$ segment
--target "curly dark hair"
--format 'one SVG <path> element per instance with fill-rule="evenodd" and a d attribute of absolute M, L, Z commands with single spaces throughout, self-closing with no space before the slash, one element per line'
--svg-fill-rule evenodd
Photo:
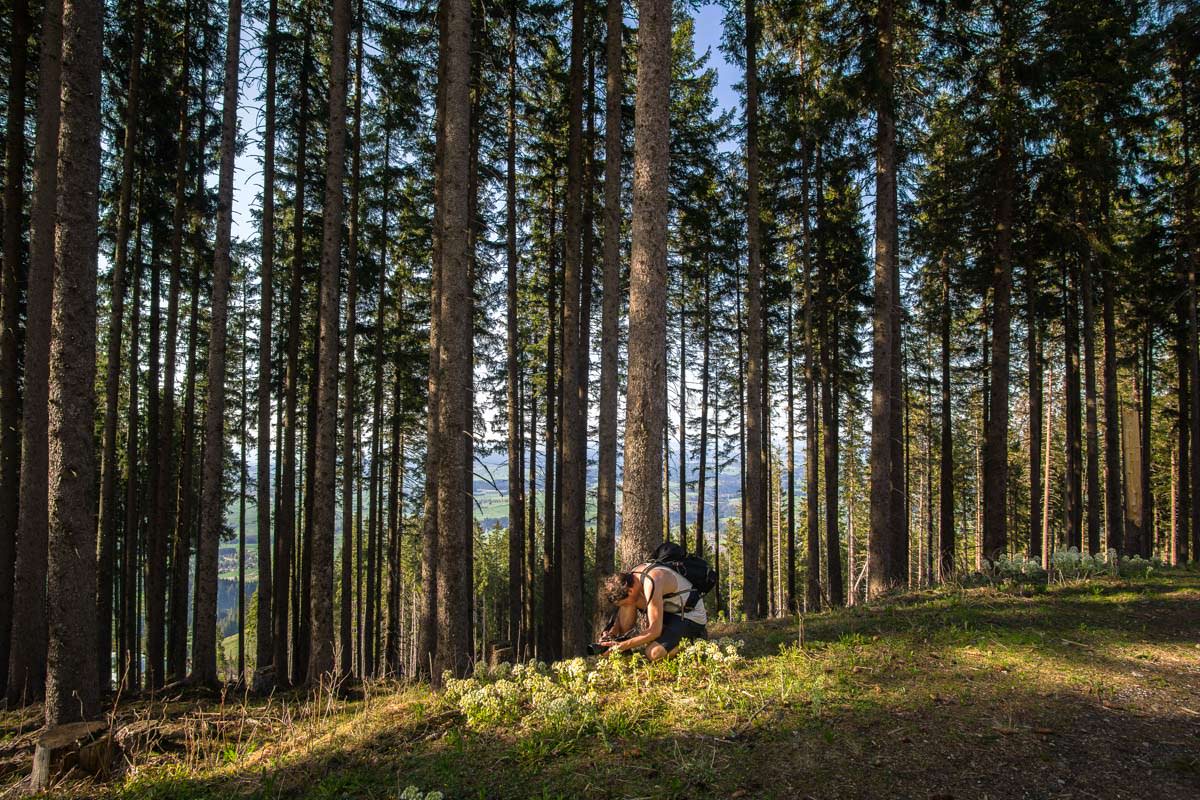
<path fill-rule="evenodd" d="M 614 573 L 605 578 L 601 592 L 602 599 L 610 606 L 614 606 L 628 596 L 629 589 L 634 583 L 634 575 L 630 572 Z"/>

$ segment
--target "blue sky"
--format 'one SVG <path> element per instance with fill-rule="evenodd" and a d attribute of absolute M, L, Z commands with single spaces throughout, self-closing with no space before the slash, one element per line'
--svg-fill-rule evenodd
<path fill-rule="evenodd" d="M 735 66 L 729 63 L 720 49 L 724 9 L 714 3 L 701 7 L 695 16 L 695 44 L 697 52 L 702 52 L 706 49 L 710 49 L 710 64 L 717 69 L 719 79 L 716 94 L 720 108 L 727 110 L 737 110 L 740 100 L 733 86 L 740 81 L 742 76 Z"/>
<path fill-rule="evenodd" d="M 262 183 L 260 138 L 262 124 L 260 107 L 256 98 L 260 92 L 261 64 L 257 63 L 260 56 L 261 32 L 249 24 L 242 27 L 242 81 L 240 102 L 240 132 L 246 146 L 237 160 L 233 217 L 233 235 L 235 239 L 253 240 L 257 235 L 251 211 L 259 201 Z M 709 51 L 711 64 L 718 72 L 717 100 L 722 109 L 738 109 L 739 97 L 733 86 L 742 78 L 735 66 L 727 62 L 720 48 L 724 9 L 715 4 L 706 4 L 695 13 L 695 46 L 698 53 Z M 215 174 L 209 178 L 215 183 Z"/>

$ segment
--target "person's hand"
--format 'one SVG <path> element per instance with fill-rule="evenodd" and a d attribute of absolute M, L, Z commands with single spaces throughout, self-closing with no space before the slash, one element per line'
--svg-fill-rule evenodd
<path fill-rule="evenodd" d="M 608 651 L 606 651 L 610 654 L 621 653 L 624 649 L 625 641 L 612 641 L 611 645 Z"/>

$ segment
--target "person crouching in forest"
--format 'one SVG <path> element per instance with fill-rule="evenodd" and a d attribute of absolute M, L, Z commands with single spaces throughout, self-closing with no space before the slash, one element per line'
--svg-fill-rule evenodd
<path fill-rule="evenodd" d="M 616 609 L 615 617 L 602 635 L 600 644 L 613 652 L 628 651 L 643 647 L 646 656 L 654 662 L 672 655 L 684 639 L 707 639 L 707 616 L 701 593 L 685 576 L 665 565 L 649 562 L 635 567 L 632 571 L 614 574 L 606 579 L 603 588 L 603 599 Z M 640 634 L 629 636 L 637 623 L 638 611 L 646 611 L 646 628 Z"/>

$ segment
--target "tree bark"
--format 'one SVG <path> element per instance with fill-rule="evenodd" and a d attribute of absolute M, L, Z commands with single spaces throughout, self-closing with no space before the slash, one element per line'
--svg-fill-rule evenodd
<path fill-rule="evenodd" d="M 763 460 L 764 412 L 762 403 L 763 389 L 763 330 L 759 184 L 757 47 L 758 25 L 755 0 L 745 0 L 745 42 L 747 213 L 748 280 L 747 289 L 747 336 L 748 354 L 746 368 L 746 462 L 745 491 L 743 497 L 745 523 L 743 531 L 743 610 L 747 619 L 759 618 L 767 612 L 761 603 L 763 577 L 759 554 L 766 532 L 763 518 L 766 478 Z"/>
<path fill-rule="evenodd" d="M 556 386 L 557 359 L 556 354 L 558 273 L 556 254 L 556 198 L 554 188 L 557 176 L 552 175 L 549 216 L 548 295 L 548 331 L 545 398 L 546 404 L 543 559 L 543 624 L 539 658 L 548 661 L 557 660 L 561 644 L 561 595 L 557 579 L 560 525 L 560 518 L 556 511 L 556 504 L 561 478 L 556 482 L 555 465 L 561 462 L 556 453 L 557 434 L 556 421 L 561 417 L 556 412 L 559 395 Z"/>
<path fill-rule="evenodd" d="M 304 256 L 304 232 L 308 113 L 309 32 L 305 24 L 301 72 L 298 89 L 297 140 L 295 158 L 295 198 L 293 218 L 293 253 L 289 273 L 287 348 L 284 381 L 284 413 L 279 488 L 280 507 L 276 522 L 273 628 L 274 650 L 273 660 L 277 681 L 282 687 L 291 685 L 289 653 L 290 628 L 289 623 L 293 561 L 296 552 L 297 422 L 301 301 L 301 272 Z"/>
<path fill-rule="evenodd" d="M 1122 478 L 1120 416 L 1117 381 L 1117 359 L 1115 337 L 1115 320 L 1112 285 L 1104 281 L 1102 300 L 1102 310 L 1104 325 L 1104 382 L 1103 397 L 1105 412 L 1105 512 L 1107 539 L 1106 549 L 1115 549 L 1122 554 L 1126 552 L 1127 546 L 1123 541 Z M 1140 538 L 1142 527 L 1139 523 L 1137 533 Z M 1146 498 L 1138 497 L 1139 503 L 1144 504 Z M 1138 480 L 1142 479 L 1138 463 Z"/>
<path fill-rule="evenodd" d="M 810 259 L 806 259 L 804 281 L 805 287 L 804 310 L 804 360 L 805 426 L 806 430 L 805 461 L 807 512 L 806 516 L 807 562 L 805 612 L 816 612 L 821 609 L 822 595 L 820 580 L 821 550 L 819 521 L 820 509 L 818 468 L 819 464 L 818 397 L 818 373 L 814 343 L 814 318 L 813 307 L 817 300 L 814 287 L 815 277 Z"/>
<path fill-rule="evenodd" d="M 354 435 L 355 427 L 356 385 L 355 358 L 359 220 L 359 198 L 361 175 L 361 126 L 363 47 L 363 0 L 358 1 L 356 22 L 354 119 L 347 259 L 347 298 L 345 396 L 343 411 L 342 472 L 342 518 L 340 644 L 339 672 L 343 679 L 351 674 L 353 661 L 352 614 L 352 563 L 354 522 L 353 501 L 356 444 Z M 384 183 L 384 228 L 386 232 L 386 195 L 388 184 Z M 383 253 L 384 274 L 386 274 L 386 247 Z"/>
<path fill-rule="evenodd" d="M 135 20 L 126 93 L 120 186 L 118 195 L 117 226 L 112 275 L 112 296 L 107 343 L 107 354 L 105 386 L 105 404 L 100 483 L 99 529 L 100 542 L 98 623 L 98 633 L 107 639 L 106 630 L 111 633 L 111 623 L 105 623 L 112 614 L 111 591 L 115 552 L 117 493 L 117 418 L 127 266 L 133 184 L 134 159 L 138 145 L 140 79 L 144 21 L 143 0 L 138 0 L 134 13 Z M 98 643 L 101 662 L 100 680 L 102 689 L 108 686 L 108 660 L 103 654 L 111 645 L 103 641 Z"/>
<path fill-rule="evenodd" d="M 1026 266 L 1027 346 L 1029 406 L 1029 436 L 1030 490 L 1029 558 L 1040 561 L 1042 553 L 1042 477 L 1043 417 L 1042 362 L 1042 339 L 1037 304 L 1036 267 L 1031 264 Z"/>
<path fill-rule="evenodd" d="M 1094 554 L 1100 552 L 1100 532 L 1099 443 L 1096 381 L 1094 289 L 1092 283 L 1092 272 L 1095 266 L 1095 255 L 1087 255 L 1081 273 L 1081 291 L 1083 303 L 1084 388 L 1086 414 L 1085 432 L 1087 452 L 1086 463 L 1086 535 L 1088 551 Z"/>
<path fill-rule="evenodd" d="M 444 159 L 440 173 L 442 217 L 440 316 L 442 327 L 440 347 L 439 446 L 437 493 L 438 551 L 437 616 L 438 635 L 434 679 L 437 683 L 444 671 L 458 676 L 465 672 L 470 654 L 470 622 L 466 611 L 472 575 L 465 569 L 470 521 L 463 498 L 466 469 L 466 441 L 472 429 L 470 365 L 473 353 L 470 272 L 469 166 L 471 145 L 470 94 L 471 0 L 443 0 L 447 46 L 439 53 L 445 86 L 443 125 L 445 142 Z"/>
<path fill-rule="evenodd" d="M 517 93 L 516 75 L 518 70 L 517 41 L 519 22 L 518 4 L 514 2 L 509 9 L 507 127 L 505 160 L 506 170 L 506 399 L 507 406 L 508 552 L 508 612 L 511 643 L 516 654 L 525 643 L 519 640 L 526 621 L 523 617 L 524 599 L 525 492 L 521 453 L 522 408 L 519 397 L 520 364 L 519 355 L 520 349 L 517 304 L 518 282 L 517 195 L 516 185 Z"/>
<path fill-rule="evenodd" d="M 271 486 L 270 482 L 272 345 L 275 200 L 276 70 L 278 39 L 278 17 L 277 0 L 269 0 L 267 30 L 265 36 L 266 55 L 262 205 L 261 228 L 259 357 L 257 396 L 257 443 L 256 454 L 258 589 L 256 668 L 261 671 L 274 662 L 274 630 L 272 617 L 274 597 L 271 524 Z"/>
<path fill-rule="evenodd" d="M 437 572 L 439 548 L 437 486 L 441 457 L 440 414 L 442 328 L 441 307 L 443 266 L 444 212 L 442 201 L 446 140 L 445 113 L 446 82 L 445 78 L 446 62 L 441 56 L 448 48 L 447 3 L 439 3 L 437 14 L 439 37 L 438 77 L 435 100 L 434 216 L 432 230 L 430 292 L 429 372 L 427 392 L 425 508 L 422 537 L 420 621 L 416 657 L 418 671 L 435 680 L 434 660 L 438 645 Z"/>
<path fill-rule="evenodd" d="M 22 288 L 26 278 L 23 267 L 23 216 L 26 157 L 25 118 L 28 48 L 31 24 L 27 0 L 15 0 L 12 4 L 10 57 L 6 121 L 2 232 L 2 259 L 0 263 L 0 683 L 8 684 L 9 652 L 14 607 L 13 583 L 18 541 L 22 431 L 21 354 L 24 344 L 21 325 Z"/>
<path fill-rule="evenodd" d="M 536 598 L 537 552 L 536 542 L 537 524 L 537 495 L 536 491 L 537 453 L 537 418 L 538 400 L 536 392 L 530 383 L 529 398 L 529 410 L 530 418 L 529 435 L 528 510 L 525 577 L 526 590 L 525 605 L 525 614 L 527 622 L 527 640 L 524 651 L 519 655 L 530 659 L 540 645 Z"/>
<path fill-rule="evenodd" d="M 100 108 L 103 28 L 103 4 L 94 0 L 65 0 L 63 14 L 61 122 L 59 141 L 57 227 L 49 377 L 49 472 L 48 651 L 45 713 L 48 726 L 97 717 L 100 711 L 96 652 L 96 519 L 94 501 L 95 458 L 94 453 L 98 200 L 100 176 L 101 124 Z"/>
<path fill-rule="evenodd" d="M 140 638 L 137 634 L 139 618 L 138 614 L 139 514 L 139 430 L 140 426 L 139 403 L 139 357 L 141 305 L 142 233 L 141 215 L 142 203 L 142 181 L 139 177 L 134 250 L 131 279 L 132 287 L 132 302 L 129 325 L 130 344 L 128 369 L 129 401 L 127 412 L 126 429 L 124 526 L 121 550 L 121 626 L 122 634 L 118 661 L 122 693 L 136 693 L 139 686 L 140 652 Z"/>
<path fill-rule="evenodd" d="M 372 385 L 372 428 L 370 458 L 370 470 L 368 480 L 368 518 L 367 527 L 365 617 L 362 636 L 362 651 L 363 677 L 374 676 L 376 669 L 376 650 L 374 645 L 377 628 L 375 622 L 377 610 L 376 601 L 376 590 L 379 574 L 376 567 L 379 551 L 379 533 L 382 520 L 378 512 L 381 450 L 382 380 L 382 344 L 384 324 L 384 290 L 381 282 L 376 308 L 373 380 Z"/>
<path fill-rule="evenodd" d="M 662 539 L 663 452 L 662 445 L 665 416 L 666 233 L 667 229 L 669 133 L 668 109 L 671 62 L 671 6 L 664 0 L 639 0 L 638 60 L 635 111 L 635 134 L 626 417 L 623 487 L 623 522 L 621 542 L 621 563 L 626 569 L 643 561 Z"/>
<path fill-rule="evenodd" d="M 232 206 L 240 53 L 241 0 L 230 0 L 228 14 L 216 233 L 211 293 L 211 322 L 208 347 L 206 405 L 199 533 L 197 542 L 195 604 L 193 622 L 193 650 L 191 682 L 207 685 L 216 683 L 216 632 L 218 549 L 224 514 L 222 483 L 224 452 L 223 433 L 225 398 L 226 332 L 230 275 Z"/>
<path fill-rule="evenodd" d="M 336 485 L 336 437 L 339 325 L 339 299 L 342 226 L 344 221 L 344 190 L 348 48 L 352 16 L 350 0 L 334 0 L 329 87 L 329 111 L 319 306 L 319 338 L 317 415 L 311 557 L 311 637 L 308 668 L 308 681 L 323 681 L 334 672 L 333 595 L 333 550 Z"/>
<path fill-rule="evenodd" d="M 31 205 L 24 386 L 22 421 L 20 502 L 17 527 L 15 577 L 11 597 L 0 596 L 0 641 L 6 649 L 10 640 L 7 628 L 11 619 L 11 637 L 22 646 L 10 649 L 8 658 L 0 648 L 0 669 L 7 668 L 6 698 L 9 709 L 20 703 L 39 699 L 44 695 L 47 645 L 46 587 L 48 519 L 47 506 L 49 361 L 54 270 L 54 249 L 61 83 L 62 0 L 50 0 L 45 4 L 38 72 L 39 87 Z M 8 565 L 9 556 L 0 552 L 0 561 Z M 20 615 L 10 614 L 13 607 L 23 609 Z"/>
<path fill-rule="evenodd" d="M 941 261 L 942 304 L 940 327 L 941 343 L 940 464 L 939 489 L 939 545 L 938 578 L 944 583 L 955 571 L 954 482 L 954 464 L 952 424 L 950 353 L 951 312 L 950 299 L 951 288 L 949 259 L 943 254 Z"/>
<path fill-rule="evenodd" d="M 245 649 L 245 627 L 246 518 L 247 476 L 247 383 L 246 376 L 247 308 L 244 282 L 242 288 L 241 338 L 244 345 L 239 350 L 239 422 L 238 431 L 239 445 L 238 468 L 238 586 L 237 671 L 237 681 L 246 686 Z"/>
<path fill-rule="evenodd" d="M 995 215 L 995 246 L 991 285 L 992 292 L 991 390 L 988 397 L 989 405 L 984 464 L 985 513 L 983 536 L 983 556 L 992 562 L 1008 550 L 1008 512 L 1007 501 L 1012 270 L 1012 243 L 1016 186 L 1016 145 L 1011 108 L 1013 104 L 1012 67 L 1008 55 L 1011 48 L 1011 7 L 1006 1 L 1000 8 L 1002 62 L 1000 66 L 999 87 L 1002 105 L 997 160 L 998 179 Z"/>
<path fill-rule="evenodd" d="M 897 287 L 895 279 L 896 197 L 896 143 L 893 70 L 894 0 L 881 0 L 877 11 L 876 34 L 878 42 L 875 69 L 878 96 L 876 107 L 876 193 L 873 340 L 873 383 L 871 437 L 871 522 L 869 545 L 868 597 L 873 598 L 900 584 L 899 577 L 907 566 L 906 552 L 899 552 L 903 538 L 893 511 L 893 495 L 903 489 L 895 484 L 893 441 L 901 435 L 892 408 L 894 356 L 898 344 L 894 335 Z"/>
<path fill-rule="evenodd" d="M 621 305 L 620 227 L 621 162 L 623 154 L 622 129 L 622 98 L 624 82 L 622 58 L 623 4 L 620 0 L 607 0 L 606 15 L 605 153 L 604 160 L 603 258 L 601 328 L 598 465 L 596 571 L 598 583 L 615 570 L 616 471 L 617 423 L 618 399 L 619 320 Z"/>
<path fill-rule="evenodd" d="M 561 565 L 562 585 L 563 653 L 567 658 L 584 655 L 586 619 L 583 610 L 582 574 L 586 463 L 586 452 L 580 450 L 586 425 L 582 412 L 586 385 L 580 370 L 584 344 L 580 336 L 581 261 L 583 166 L 583 84 L 585 12 L 583 0 L 572 0 L 568 112 L 567 183 L 565 197 L 562 320 L 563 325 L 562 420 L 563 454 L 560 475 L 563 497 L 563 525 L 557 536 L 562 545 L 563 560 Z"/>
<path fill-rule="evenodd" d="M 1067 458 L 1066 465 L 1066 545 L 1080 550 L 1082 546 L 1082 480 L 1080 378 L 1078 315 L 1077 306 L 1079 291 L 1078 264 L 1072 259 L 1068 267 L 1069 289 L 1064 294 L 1066 299 L 1065 322 L 1065 355 L 1066 365 L 1064 382 L 1065 396 L 1065 418 Z"/>
<path fill-rule="evenodd" d="M 839 388 L 838 373 L 840 369 L 838 312 L 835 307 L 822 313 L 822 320 L 827 328 L 822 337 L 821 358 L 823 427 L 826 542 L 827 576 L 827 595 L 831 606 L 838 607 L 844 605 L 844 594 L 841 559 L 839 496 Z"/>
<path fill-rule="evenodd" d="M 697 484 L 695 554 L 703 557 L 705 552 L 705 518 L 708 435 L 708 415 L 710 380 L 711 332 L 712 324 L 711 301 L 711 269 L 706 258 L 703 268 L 703 308 L 701 384 L 700 422 L 698 479 Z"/>
<path fill-rule="evenodd" d="M 186 4 L 180 47 L 181 63 L 176 93 L 179 103 L 176 166 L 173 206 L 171 248 L 162 390 L 160 395 L 159 468 L 155 477 L 150 568 L 147 573 L 147 602 L 148 654 L 160 649 L 165 617 L 167 629 L 167 674 L 182 679 L 186 657 L 186 613 L 176 608 L 181 600 L 186 609 L 186 574 L 181 595 L 176 595 L 176 584 L 172 581 L 169 619 L 164 608 L 168 578 L 167 570 L 168 546 L 174 544 L 177 523 L 178 497 L 176 491 L 179 471 L 176 454 L 175 376 L 177 364 L 179 316 L 179 298 L 181 290 L 184 234 L 187 208 L 188 157 L 190 153 L 190 101 L 191 3 Z M 178 640 L 177 630 L 183 635 L 182 646 Z M 151 676 L 155 668 L 152 655 Z"/>

